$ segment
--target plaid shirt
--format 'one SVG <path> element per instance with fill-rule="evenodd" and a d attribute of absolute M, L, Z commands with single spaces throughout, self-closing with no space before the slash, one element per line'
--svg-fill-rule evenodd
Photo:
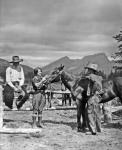
<path fill-rule="evenodd" d="M 94 74 L 90 74 L 89 76 L 88 74 L 88 78 L 93 82 L 93 86 L 92 89 L 90 89 L 91 92 L 89 93 L 93 94 L 97 93 L 98 94 L 102 93 L 102 77 Z"/>

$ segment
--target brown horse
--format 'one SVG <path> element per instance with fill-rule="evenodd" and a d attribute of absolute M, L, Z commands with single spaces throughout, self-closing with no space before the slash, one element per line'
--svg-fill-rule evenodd
<path fill-rule="evenodd" d="M 89 86 L 87 86 L 89 82 L 89 80 L 85 80 L 85 78 L 82 78 L 82 81 L 81 78 L 82 77 L 78 77 L 71 75 L 64 71 L 62 71 L 61 76 L 62 83 L 64 84 L 66 88 L 68 88 L 71 92 L 72 98 L 75 102 L 76 100 L 77 108 L 77 119 L 78 131 L 82 129 L 80 128 L 84 129 L 86 126 L 85 108 L 86 104 L 88 98 L 86 92 L 87 94 L 87 87 Z M 82 125 L 81 122 L 81 115 L 82 117 Z"/>
<path fill-rule="evenodd" d="M 77 118 L 78 130 L 83 129 L 85 128 L 86 124 L 85 109 L 88 98 L 87 94 L 87 90 L 89 82 L 89 79 L 87 79 L 83 77 L 79 77 L 73 76 L 64 71 L 62 71 L 61 74 L 61 79 L 63 83 L 71 92 L 73 100 L 76 100 L 77 106 Z M 109 101 L 116 97 L 119 97 L 122 103 L 122 77 L 116 77 L 116 78 L 105 80 L 102 81 L 103 91 L 105 92 L 101 95 L 101 99 L 100 103 L 104 103 Z M 82 126 L 80 121 L 81 117 L 82 115 Z M 91 86 L 93 86 L 92 83 Z"/>
<path fill-rule="evenodd" d="M 59 66 L 61 67 L 55 68 L 55 70 L 51 73 L 55 75 L 57 75 L 53 82 L 56 81 L 54 82 L 62 81 L 62 82 L 66 88 L 70 90 L 71 92 L 72 97 L 75 102 L 76 100 L 77 108 L 77 119 L 78 131 L 85 128 L 86 124 L 86 122 L 85 109 L 88 98 L 87 94 L 87 90 L 89 82 L 89 80 L 82 76 L 77 76 L 77 77 L 70 74 L 69 74 L 63 70 L 64 66 Z M 103 80 L 102 83 L 103 91 L 105 92 L 101 95 L 101 99 L 100 103 L 104 103 L 109 101 L 116 97 L 119 97 L 122 103 L 122 77 L 115 77 L 115 78 Z M 92 89 L 93 84 L 90 84 Z M 81 115 L 82 117 L 82 125 L 81 122 Z"/>

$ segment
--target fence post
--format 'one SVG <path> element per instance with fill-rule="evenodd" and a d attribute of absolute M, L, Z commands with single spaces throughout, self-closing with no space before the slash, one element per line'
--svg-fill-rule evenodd
<path fill-rule="evenodd" d="M 3 126 L 3 89 L 1 84 L 0 87 L 0 130 Z"/>

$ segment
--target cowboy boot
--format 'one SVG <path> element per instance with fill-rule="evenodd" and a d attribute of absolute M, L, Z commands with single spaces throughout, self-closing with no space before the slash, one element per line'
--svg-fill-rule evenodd
<path fill-rule="evenodd" d="M 32 122 L 33 120 L 32 124 L 32 128 L 37 128 L 36 121 L 36 116 L 32 116 Z"/>

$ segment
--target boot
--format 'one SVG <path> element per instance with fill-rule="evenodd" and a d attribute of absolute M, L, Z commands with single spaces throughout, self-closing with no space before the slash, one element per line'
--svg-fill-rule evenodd
<path fill-rule="evenodd" d="M 42 119 L 42 115 L 38 116 L 38 121 L 37 126 L 41 128 L 43 128 Z"/>
<path fill-rule="evenodd" d="M 32 122 L 33 120 L 32 127 L 33 128 L 37 128 L 36 121 L 36 116 L 32 116 Z"/>

